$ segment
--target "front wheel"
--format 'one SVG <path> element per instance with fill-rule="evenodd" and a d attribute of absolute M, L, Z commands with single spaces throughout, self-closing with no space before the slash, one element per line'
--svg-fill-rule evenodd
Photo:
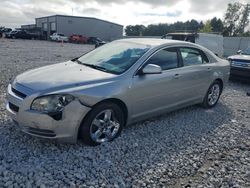
<path fill-rule="evenodd" d="M 209 88 L 207 92 L 205 97 L 204 98 L 202 105 L 205 108 L 209 108 L 214 107 L 217 103 L 219 99 L 222 92 L 222 87 L 219 81 L 216 81 L 212 83 Z"/>
<path fill-rule="evenodd" d="M 115 138 L 119 136 L 125 123 L 124 115 L 123 112 L 119 106 L 113 103 L 108 103 L 104 102 L 106 103 L 101 103 L 93 108 L 92 110 L 87 116 L 84 120 L 80 128 L 79 132 L 80 136 L 85 144 L 93 146 L 98 145 L 102 143 L 111 141 L 115 139 Z"/>

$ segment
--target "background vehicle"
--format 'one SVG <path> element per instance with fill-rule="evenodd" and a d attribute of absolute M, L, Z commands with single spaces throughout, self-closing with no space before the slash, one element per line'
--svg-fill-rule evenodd
<path fill-rule="evenodd" d="M 89 37 L 87 42 L 89 43 L 87 44 L 94 44 L 95 45 L 95 49 L 96 48 L 105 44 L 106 44 L 106 42 L 97 37 Z"/>
<path fill-rule="evenodd" d="M 12 36 L 13 36 L 19 31 L 16 30 L 14 30 L 10 32 L 5 35 L 6 38 L 12 38 Z"/>
<path fill-rule="evenodd" d="M 0 30 L 0 38 L 3 37 L 8 33 L 12 31 L 12 30 L 13 29 L 9 28 L 2 27 Z"/>
<path fill-rule="evenodd" d="M 50 37 L 51 40 L 54 41 L 61 41 L 68 42 L 69 41 L 68 37 L 63 34 L 53 33 Z"/>
<path fill-rule="evenodd" d="M 86 44 L 88 40 L 88 38 L 84 36 L 75 34 L 74 34 L 70 36 L 69 41 L 73 43 L 77 43 Z"/>
<path fill-rule="evenodd" d="M 250 81 L 250 47 L 247 48 L 243 50 L 239 50 L 238 53 L 237 51 L 238 55 L 229 56 L 228 59 L 230 61 L 231 65 L 230 78 L 240 79 Z"/>
<path fill-rule="evenodd" d="M 223 57 L 223 36 L 221 35 L 216 34 L 200 33 L 184 33 L 180 32 L 182 33 L 169 33 L 161 37 L 164 39 L 169 39 L 185 41 L 195 43 L 205 47 L 210 50 L 218 56 L 221 57 Z"/>
<path fill-rule="evenodd" d="M 34 136 L 52 139 L 57 139 L 67 142 L 75 142 L 79 136 L 84 142 L 90 145 L 95 145 L 115 139 L 121 132 L 123 127 L 128 124 L 191 105 L 200 104 L 206 108 L 214 107 L 218 102 L 224 86 L 228 79 L 230 69 L 228 61 L 221 59 L 208 50 L 198 45 L 173 40 L 151 39 L 125 39 L 111 42 L 71 61 L 43 67 L 28 71 L 18 76 L 8 88 L 8 102 L 6 107 L 9 114 L 20 126 L 23 131 Z"/>
<path fill-rule="evenodd" d="M 6 34 L 6 38 L 21 39 L 38 39 L 39 37 L 40 36 L 34 33 L 30 33 L 24 30 L 14 30 Z"/>
<path fill-rule="evenodd" d="M 1 30 L 5 27 L 0 26 L 0 38 L 3 36 L 1 32 Z"/>

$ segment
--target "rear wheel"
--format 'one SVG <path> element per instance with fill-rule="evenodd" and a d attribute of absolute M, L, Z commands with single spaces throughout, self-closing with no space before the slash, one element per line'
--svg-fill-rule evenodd
<path fill-rule="evenodd" d="M 212 83 L 209 88 L 203 101 L 202 106 L 205 108 L 209 108 L 214 107 L 217 103 L 220 97 L 222 91 L 222 87 L 220 82 L 218 81 L 216 81 Z"/>
<path fill-rule="evenodd" d="M 120 135 L 121 132 L 125 122 L 124 116 L 123 112 L 119 106 L 113 103 L 109 103 L 105 102 L 100 104 L 93 108 L 93 109 L 87 116 L 84 120 L 80 128 L 79 134 L 85 144 L 91 145 L 93 146 L 98 145 L 102 143 L 111 141 L 113 140 Z"/>

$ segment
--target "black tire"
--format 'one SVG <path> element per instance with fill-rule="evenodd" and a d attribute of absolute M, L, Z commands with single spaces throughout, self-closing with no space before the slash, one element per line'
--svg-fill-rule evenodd
<path fill-rule="evenodd" d="M 220 82 L 216 80 L 216 81 L 213 82 L 210 86 L 204 98 L 202 103 L 201 104 L 202 107 L 205 108 L 210 108 L 214 107 L 217 103 L 219 99 L 222 92 L 222 86 Z M 214 86 L 218 86 L 219 88 L 219 93 L 218 98 L 214 101 L 215 102 L 211 104 L 209 101 L 209 94 L 210 94 L 212 89 Z"/>
<path fill-rule="evenodd" d="M 91 146 L 95 146 L 100 144 L 103 142 L 97 142 L 91 138 L 91 127 L 92 123 L 94 120 L 98 115 L 99 114 L 106 110 L 112 110 L 116 119 L 120 124 L 118 131 L 114 137 L 115 138 L 113 138 L 107 141 L 111 141 L 118 137 L 121 133 L 122 129 L 123 128 L 125 123 L 125 119 L 124 114 L 120 107 L 116 104 L 108 102 L 103 102 L 94 107 L 84 119 L 80 127 L 79 132 L 79 136 L 83 141 L 86 144 Z"/>

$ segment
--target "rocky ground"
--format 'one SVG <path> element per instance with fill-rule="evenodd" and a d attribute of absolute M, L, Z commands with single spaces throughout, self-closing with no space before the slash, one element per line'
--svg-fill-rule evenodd
<path fill-rule="evenodd" d="M 27 135 L 17 130 L 11 120 L 7 117 L 4 105 L 7 85 L 12 78 L 25 70 L 49 64 L 65 61 L 91 50 L 93 46 L 84 45 L 66 44 L 62 46 L 58 43 L 42 41 L 14 40 L 8 40 L 0 39 L 0 145 L 0 187 L 106 187 L 212 187 L 250 187 L 250 97 L 245 94 L 250 90 L 250 85 L 237 82 L 230 82 L 223 94 L 219 103 L 215 108 L 208 110 L 203 109 L 198 106 L 194 106 L 171 113 L 129 126 L 123 130 L 122 135 L 113 142 L 94 147 L 89 147 L 80 142 L 74 145 L 60 144 L 54 142 L 41 140 Z"/>

